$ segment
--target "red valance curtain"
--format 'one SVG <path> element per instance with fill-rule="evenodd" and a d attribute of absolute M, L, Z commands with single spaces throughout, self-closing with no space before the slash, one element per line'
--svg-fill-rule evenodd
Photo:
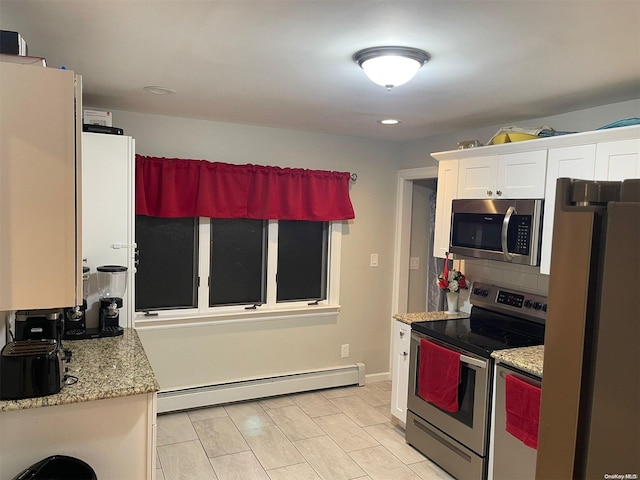
<path fill-rule="evenodd" d="M 190 217 L 270 219 L 322 221 L 343 220 L 355 218 L 349 195 L 349 172 L 343 172 L 286 168 L 247 164 L 237 165 L 201 160 L 194 160 L 159 158 L 136 155 L 136 214 L 167 218 Z"/>

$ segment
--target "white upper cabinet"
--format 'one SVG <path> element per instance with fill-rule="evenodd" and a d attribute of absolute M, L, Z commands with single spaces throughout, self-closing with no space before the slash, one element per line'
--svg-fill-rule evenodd
<path fill-rule="evenodd" d="M 456 198 L 458 183 L 458 160 L 443 160 L 439 162 L 436 207 L 435 229 L 434 236 L 434 256 L 444 258 L 449 249 L 449 243 L 451 220 L 452 200 Z"/>
<path fill-rule="evenodd" d="M 553 231 L 554 213 L 557 178 L 574 178 L 588 180 L 592 180 L 594 176 L 596 151 L 596 144 L 549 149 L 548 154 L 547 176 L 546 180 L 541 252 L 540 273 L 549 275 L 550 270 L 551 248 Z"/>
<path fill-rule="evenodd" d="M 459 169 L 457 198 L 543 198 L 546 169 L 546 150 L 481 157 L 461 158 L 459 162 Z"/>
<path fill-rule="evenodd" d="M 481 157 L 463 158 L 459 160 L 459 168 L 458 183 L 457 187 L 458 193 L 456 198 L 491 198 L 496 196 L 496 187 L 498 175 L 498 156 L 490 156 L 486 157 Z"/>
<path fill-rule="evenodd" d="M 630 178 L 640 178 L 640 139 L 631 139 L 601 143 L 597 145 L 595 165 L 595 180 L 601 180 L 618 181 Z"/>

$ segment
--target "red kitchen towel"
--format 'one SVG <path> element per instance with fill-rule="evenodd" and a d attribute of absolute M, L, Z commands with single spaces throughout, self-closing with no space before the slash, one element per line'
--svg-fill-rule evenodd
<path fill-rule="evenodd" d="M 418 395 L 426 401 L 431 403 L 448 412 L 455 412 L 459 411 L 458 396 L 458 387 L 460 380 L 460 354 L 435 344 L 425 339 L 420 340 L 420 350 L 418 384 Z"/>
<path fill-rule="evenodd" d="M 506 421 L 506 431 L 523 442 L 526 445 L 537 450 L 541 392 L 540 388 L 525 382 L 512 375 L 506 375 L 505 380 L 505 399 Z"/>

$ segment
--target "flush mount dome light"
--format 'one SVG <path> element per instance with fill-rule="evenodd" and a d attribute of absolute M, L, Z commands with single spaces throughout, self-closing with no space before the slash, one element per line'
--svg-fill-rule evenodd
<path fill-rule="evenodd" d="M 404 84 L 413 78 L 417 72 L 430 58 L 429 54 L 423 50 L 407 47 L 387 46 L 369 48 L 359 51 L 354 54 L 353 59 L 364 71 L 367 76 L 375 83 L 385 87 L 389 90 L 394 87 Z"/>

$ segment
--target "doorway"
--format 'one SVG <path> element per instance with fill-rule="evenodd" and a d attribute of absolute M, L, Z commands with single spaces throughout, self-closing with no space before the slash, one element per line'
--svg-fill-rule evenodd
<path fill-rule="evenodd" d="M 439 292 L 433 295 L 428 294 L 429 273 L 437 275 L 439 266 L 433 260 L 433 248 L 428 239 L 431 235 L 422 231 L 429 222 L 426 212 L 432 207 L 428 206 L 431 196 L 430 190 L 434 191 L 433 204 L 435 208 L 435 189 L 438 173 L 438 167 L 427 167 L 422 168 L 402 170 L 398 171 L 397 191 L 393 289 L 392 296 L 392 314 L 412 312 L 411 308 L 420 308 L 416 311 L 426 311 L 428 306 L 434 301 L 439 301 Z M 416 238 L 412 243 L 412 227 L 415 222 Z M 416 191 L 416 212 L 415 219 L 413 214 L 414 204 L 414 191 Z M 438 304 L 434 304 L 432 310 L 440 309 Z M 410 257 L 414 256 L 413 265 Z M 415 256 L 419 257 L 416 264 Z"/>
<path fill-rule="evenodd" d="M 439 289 L 436 284 L 438 273 L 442 271 L 443 260 L 433 256 L 437 183 L 437 178 L 413 180 L 412 196 L 409 268 L 407 310 L 411 312 L 436 311 L 443 309 L 443 299 Z"/>

